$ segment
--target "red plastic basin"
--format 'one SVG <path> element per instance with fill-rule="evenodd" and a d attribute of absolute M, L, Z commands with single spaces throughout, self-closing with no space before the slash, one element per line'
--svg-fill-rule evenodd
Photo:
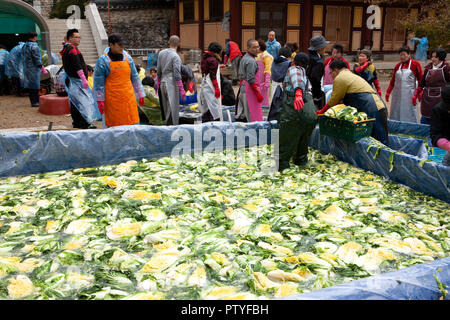
<path fill-rule="evenodd" d="M 39 101 L 39 105 L 38 112 L 48 115 L 61 115 L 70 114 L 70 106 L 69 101 L 67 96 L 65 97 L 58 96 L 55 94 L 44 95 L 40 96 Z"/>

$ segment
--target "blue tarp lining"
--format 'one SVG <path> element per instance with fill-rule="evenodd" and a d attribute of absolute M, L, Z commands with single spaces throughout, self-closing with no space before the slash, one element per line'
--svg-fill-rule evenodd
<path fill-rule="evenodd" d="M 119 163 L 130 160 L 149 159 L 170 156 L 173 149 L 181 143 L 183 135 L 187 138 L 185 142 L 196 152 L 200 152 L 213 143 L 217 146 L 225 146 L 228 141 L 234 142 L 234 148 L 270 143 L 273 138 L 270 129 L 279 127 L 275 121 L 245 124 L 235 123 L 209 123 L 201 125 L 182 125 L 177 127 L 129 126 L 98 130 L 59 131 L 38 133 L 5 133 L 0 136 L 0 176 L 13 176 L 52 171 Z M 354 143 L 319 135 L 319 129 L 315 128 L 309 144 L 325 153 L 333 153 L 340 159 L 362 168 L 390 178 L 420 191 L 450 202 L 449 192 L 450 170 L 443 166 L 428 161 L 421 169 L 419 165 L 420 157 L 406 154 L 394 154 L 394 169 L 389 172 L 389 157 L 392 151 L 380 150 L 377 160 L 372 159 L 377 149 L 366 150 L 372 139 L 366 138 Z M 296 299 L 438 299 L 441 295 L 433 276 L 437 269 L 443 269 L 437 275 L 442 283 L 450 287 L 450 257 L 428 264 L 424 264 L 336 286 L 297 296 L 290 297 Z M 416 139 L 397 137 L 391 141 L 391 146 L 419 156 L 423 153 L 423 145 Z M 191 137 L 201 137 L 207 129 L 217 129 L 212 132 L 215 138 L 195 144 Z M 249 137 L 243 142 L 233 136 L 240 130 Z"/>
<path fill-rule="evenodd" d="M 368 300 L 439 300 L 443 295 L 434 276 L 435 275 L 441 283 L 450 286 L 450 257 L 428 263 L 417 265 L 387 273 L 377 275 L 308 293 L 292 296 L 285 298 L 291 300 Z M 445 300 L 450 300 L 450 295 L 446 294 Z"/>
<path fill-rule="evenodd" d="M 388 129 L 389 133 L 396 133 L 412 135 L 429 138 L 430 136 L 430 126 L 428 125 L 413 123 L 407 122 L 403 122 L 391 120 L 388 120 Z"/>

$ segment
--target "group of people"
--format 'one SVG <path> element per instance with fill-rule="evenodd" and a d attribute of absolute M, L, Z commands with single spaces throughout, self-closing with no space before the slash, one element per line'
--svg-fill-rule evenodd
<path fill-rule="evenodd" d="M 27 34 L 27 42 L 21 42 L 8 52 L 4 47 L 0 47 L 0 95 L 13 93 L 20 96 L 24 89 L 28 91 L 30 102 L 32 107 L 39 107 L 39 101 L 40 79 L 41 73 L 47 76 L 48 72 L 43 65 L 41 51 L 37 42 L 37 33 L 32 31 Z"/>
<path fill-rule="evenodd" d="M 339 44 L 333 44 L 330 58 L 323 60 L 325 49 L 330 43 L 322 35 L 311 38 L 308 53 L 298 52 L 298 47 L 291 44 L 283 46 L 277 41 L 275 32 L 270 30 L 267 41 L 252 39 L 248 40 L 244 55 L 235 41 L 226 38 L 225 52 L 217 41 L 210 44 L 207 50 L 203 52 L 200 65 L 202 79 L 198 102 L 203 122 L 223 120 L 222 107 L 225 100 L 235 103 L 235 121 L 251 122 L 263 120 L 263 107 L 270 108 L 268 120 L 280 120 L 280 168 L 288 167 L 290 158 L 294 155 L 294 164 L 304 164 L 307 160 L 306 142 L 313 129 L 319 115 L 323 114 L 330 108 L 341 103 L 352 106 L 376 120 L 371 136 L 388 146 L 389 141 L 387 121 L 388 115 L 370 50 L 364 49 L 359 52 L 358 61 L 351 70 L 349 63 L 343 58 L 344 48 Z M 134 65 L 133 58 L 123 49 L 126 43 L 120 34 L 111 34 L 108 39 L 109 44 L 93 69 L 87 66 L 79 49 L 81 37 L 77 29 L 70 29 L 67 33 L 61 52 L 65 77 L 63 84 L 69 98 L 74 128 L 95 128 L 93 122 L 102 118 L 103 127 L 139 124 L 142 117 L 138 106 L 145 106 L 148 94 L 152 104 L 160 106 L 163 120 L 169 125 L 179 125 L 180 102 L 195 81 L 192 71 L 183 64 L 178 53 L 180 38 L 174 34 L 169 40 L 169 48 L 159 51 L 157 66 L 150 71 L 151 76 L 146 78 L 144 69 Z M 387 102 L 391 101 L 390 119 L 411 122 L 419 122 L 417 101 L 421 101 L 420 113 L 420 123 L 432 125 L 438 123 L 432 116 L 439 113 L 434 108 L 445 110 L 444 98 L 441 92 L 450 81 L 450 67 L 445 59 L 447 53 L 442 47 L 431 51 L 431 61 L 423 71 L 420 63 L 412 58 L 410 47 L 404 46 L 398 50 L 400 61 L 395 67 L 385 98 Z M 14 83 L 23 77 L 23 86 L 29 90 L 31 106 L 39 106 L 39 80 L 41 72 L 45 74 L 47 70 L 43 67 L 36 33 L 30 32 L 27 42 L 21 43 L 9 53 L 10 58 L 20 54 L 22 68 L 10 68 L 4 48 L 0 48 L 0 81 L 4 81 L 6 75 L 12 77 Z M 232 85 L 239 85 L 237 98 L 228 80 L 221 75 L 223 53 L 224 64 L 231 63 Z M 436 138 L 435 143 L 448 149 L 450 137 L 444 134 L 444 138 Z M 447 128 L 449 123 L 442 125 L 433 127 Z"/>

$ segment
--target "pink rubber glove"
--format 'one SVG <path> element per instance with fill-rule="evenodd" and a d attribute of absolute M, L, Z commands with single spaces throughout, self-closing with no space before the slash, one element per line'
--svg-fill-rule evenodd
<path fill-rule="evenodd" d="M 265 73 L 265 79 L 264 86 L 266 90 L 268 90 L 270 86 L 270 80 L 271 76 L 268 72 L 266 75 Z"/>
<path fill-rule="evenodd" d="M 104 114 L 104 101 L 97 101 L 98 107 L 99 110 L 101 114 Z"/>
<path fill-rule="evenodd" d="M 440 148 L 449 152 L 450 152 L 450 141 L 448 139 L 444 138 L 440 138 L 437 142 L 436 145 Z"/>
<path fill-rule="evenodd" d="M 88 89 L 89 87 L 88 81 L 87 80 L 84 74 L 83 69 L 82 71 L 81 69 L 77 71 L 77 73 L 80 78 L 82 82 L 83 89 Z"/>
<path fill-rule="evenodd" d="M 46 74 L 47 76 L 48 72 L 45 68 L 44 65 L 43 67 L 42 65 L 40 69 L 45 76 Z"/>
<path fill-rule="evenodd" d="M 183 84 L 181 80 L 178 80 L 177 82 L 177 86 L 178 86 L 180 93 L 182 101 L 183 100 L 185 99 L 186 92 L 185 92 Z"/>
<path fill-rule="evenodd" d="M 157 91 L 160 87 L 160 82 L 161 82 L 160 78 L 157 78 Z"/>

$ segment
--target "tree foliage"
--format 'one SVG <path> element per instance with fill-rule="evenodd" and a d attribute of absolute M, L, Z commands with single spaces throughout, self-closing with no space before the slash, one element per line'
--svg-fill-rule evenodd
<path fill-rule="evenodd" d="M 85 0 L 56 0 L 58 1 L 54 1 L 52 8 L 49 14 L 50 18 L 67 19 L 70 15 L 71 17 L 72 13 L 67 14 L 67 8 L 71 5 L 76 5 L 80 7 L 81 11 L 81 17 L 79 18 L 85 18 L 84 13 L 85 9 L 85 5 L 89 3 L 91 1 Z"/>
<path fill-rule="evenodd" d="M 410 13 L 405 17 L 401 17 L 398 22 L 406 28 L 409 32 L 413 32 L 417 36 L 428 36 L 430 50 L 441 46 L 450 50 L 450 0 L 404 0 L 394 2 L 402 5 L 408 4 L 409 8 L 419 8 L 419 16 Z M 381 5 L 384 4 L 391 6 L 393 5 L 392 1 L 376 0 L 370 0 L 369 3 Z"/>

